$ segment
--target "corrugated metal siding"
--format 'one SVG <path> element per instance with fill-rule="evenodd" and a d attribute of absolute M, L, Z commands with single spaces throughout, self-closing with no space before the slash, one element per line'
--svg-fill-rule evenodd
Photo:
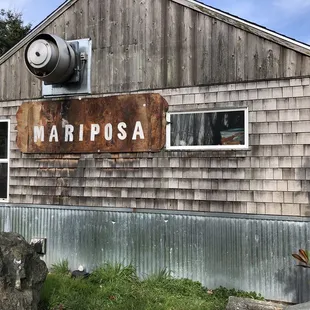
<path fill-rule="evenodd" d="M 47 237 L 47 254 L 44 259 L 48 265 L 67 258 L 72 268 L 77 268 L 80 263 L 91 269 L 104 262 L 117 262 L 136 265 L 141 276 L 153 273 L 165 268 L 172 271 L 175 277 L 185 277 L 200 281 L 209 288 L 223 286 L 258 292 L 270 299 L 292 302 L 308 301 L 310 287 L 308 270 L 296 267 L 291 254 L 301 247 L 310 249 L 310 222 L 295 219 L 267 218 L 255 216 L 239 218 L 225 215 L 203 216 L 191 214 L 155 213 L 133 213 L 126 210 L 117 212 L 82 208 L 70 209 L 42 207 L 2 206 L 0 210 L 0 229 L 20 232 L 29 242 L 32 237 Z"/>

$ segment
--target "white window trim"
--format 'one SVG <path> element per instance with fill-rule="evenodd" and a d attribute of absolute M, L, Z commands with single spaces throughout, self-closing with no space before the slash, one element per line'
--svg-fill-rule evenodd
<path fill-rule="evenodd" d="M 166 149 L 171 151 L 180 150 L 191 150 L 195 151 L 208 150 L 247 150 L 249 147 L 249 139 L 248 112 L 248 108 L 227 108 L 229 109 L 207 110 L 186 111 L 182 112 L 168 112 L 166 115 L 167 124 L 166 129 Z M 233 112 L 235 111 L 244 111 L 244 118 L 245 126 L 244 130 L 245 144 L 243 145 L 218 145 L 220 146 L 214 145 L 208 145 L 202 146 L 204 145 L 194 146 L 171 146 L 171 115 L 188 114 L 205 113 L 228 112 Z"/>
<path fill-rule="evenodd" d="M 6 122 L 8 126 L 8 133 L 7 140 L 8 138 L 7 149 L 7 158 L 5 159 L 0 159 L 0 163 L 5 163 L 8 165 L 7 180 L 7 197 L 5 198 L 0 198 L 0 201 L 3 202 L 8 202 L 9 200 L 9 189 L 10 171 L 10 120 L 4 119 L 0 119 L 0 122 Z"/>

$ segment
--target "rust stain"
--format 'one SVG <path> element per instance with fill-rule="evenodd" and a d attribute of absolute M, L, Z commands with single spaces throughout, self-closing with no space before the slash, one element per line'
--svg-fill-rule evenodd
<path fill-rule="evenodd" d="M 168 105 L 164 98 L 157 94 L 140 94 L 136 95 L 113 96 L 98 98 L 56 100 L 23 103 L 17 113 L 17 145 L 23 153 L 58 153 L 62 154 L 79 153 L 102 153 L 107 152 L 111 153 L 132 152 L 158 152 L 164 147 L 166 138 L 166 113 L 168 109 Z"/>

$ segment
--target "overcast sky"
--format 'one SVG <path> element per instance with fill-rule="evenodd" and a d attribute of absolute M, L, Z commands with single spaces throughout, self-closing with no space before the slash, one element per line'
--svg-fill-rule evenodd
<path fill-rule="evenodd" d="M 201 2 L 245 19 L 295 39 L 310 44 L 310 0 L 223 0 L 203 0 Z M 62 0 L 0 0 L 0 8 L 8 9 L 9 8 L 23 13 L 24 20 L 35 25 L 41 21 L 55 9 L 65 1 Z"/>

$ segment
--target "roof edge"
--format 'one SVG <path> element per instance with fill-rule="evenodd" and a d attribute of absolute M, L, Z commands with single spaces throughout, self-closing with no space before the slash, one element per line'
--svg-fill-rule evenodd
<path fill-rule="evenodd" d="M 39 33 L 52 22 L 56 19 L 62 14 L 69 8 L 79 0 L 67 0 L 49 15 L 40 23 L 31 30 L 27 35 L 8 51 L 3 55 L 0 58 L 0 65 L 4 63 L 7 60 L 20 49 L 24 46 L 30 41 Z"/>
<path fill-rule="evenodd" d="M 171 1 L 201 13 L 217 19 L 231 25 L 264 38 L 268 40 L 286 47 L 310 57 L 310 46 L 304 43 L 300 42 L 268 29 L 238 17 L 217 9 L 195 0 L 171 0 Z M 70 0 L 66 1 L 59 7 L 49 15 L 40 23 L 36 27 L 31 30 L 31 32 L 14 46 L 6 53 L 0 57 L 0 65 L 2 64 L 20 49 L 24 46 L 46 27 L 79 0 Z"/>
<path fill-rule="evenodd" d="M 274 31 L 268 29 L 264 27 L 225 12 L 214 8 L 198 1 L 192 0 L 171 0 L 171 1 L 194 10 L 203 14 L 217 19 L 231 25 L 253 34 L 259 36 L 268 40 L 286 47 L 295 51 L 303 54 L 310 57 L 310 46 L 306 44 L 283 35 Z"/>

